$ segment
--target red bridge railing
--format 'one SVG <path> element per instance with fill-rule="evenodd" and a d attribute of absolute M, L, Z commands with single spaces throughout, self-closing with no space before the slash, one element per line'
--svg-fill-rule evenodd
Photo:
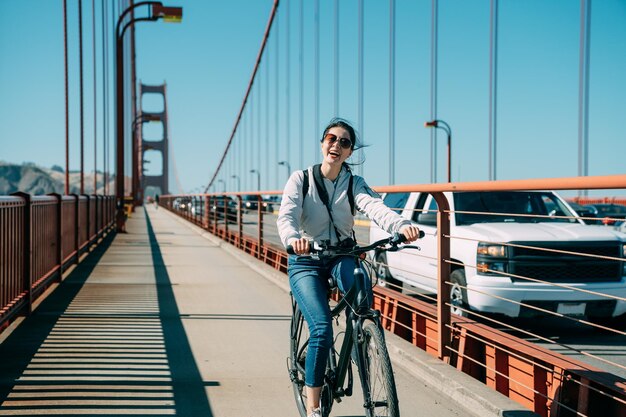
<path fill-rule="evenodd" d="M 114 198 L 110 196 L 88 195 L 75 195 L 63 196 L 56 194 L 45 196 L 33 196 L 23 193 L 16 193 L 11 196 L 0 196 L 0 330 L 4 329 L 18 314 L 29 314 L 32 309 L 32 303 L 52 283 L 61 279 L 63 271 L 70 265 L 78 263 L 81 255 L 89 250 L 112 227 L 114 218 Z"/>

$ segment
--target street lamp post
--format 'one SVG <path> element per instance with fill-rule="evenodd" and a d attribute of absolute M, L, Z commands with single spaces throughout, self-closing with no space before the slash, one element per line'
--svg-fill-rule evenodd
<path fill-rule="evenodd" d="M 258 170 L 254 169 L 250 170 L 250 173 L 256 173 L 257 175 L 257 191 L 260 191 L 261 186 L 260 183 L 260 172 Z"/>
<path fill-rule="evenodd" d="M 116 224 L 118 232 L 125 232 L 124 201 L 125 194 L 124 183 L 124 91 L 124 74 L 123 76 L 124 63 L 123 59 L 124 55 L 123 37 L 126 30 L 136 22 L 143 21 L 155 21 L 162 18 L 166 21 L 179 22 L 182 18 L 182 7 L 164 7 L 161 2 L 151 1 L 142 1 L 134 4 L 124 10 L 119 17 L 116 26 L 116 143 L 117 147 L 116 176 Z M 126 17 L 131 11 L 140 6 L 150 6 L 150 15 L 147 17 L 136 18 L 132 17 L 125 22 Z"/>
<path fill-rule="evenodd" d="M 449 125 L 445 121 L 441 120 L 433 120 L 425 122 L 424 126 L 427 128 L 439 128 L 445 131 L 447 135 L 447 182 L 450 183 L 451 181 L 451 129 Z"/>
<path fill-rule="evenodd" d="M 232 175 L 231 178 L 236 179 L 237 179 L 237 191 L 240 192 L 241 190 L 241 180 L 239 176 L 237 175 Z"/>
<path fill-rule="evenodd" d="M 288 161 L 282 161 L 278 162 L 278 165 L 285 166 L 287 167 L 287 178 L 288 180 L 290 173 L 291 175 L 291 169 L 290 165 Z"/>

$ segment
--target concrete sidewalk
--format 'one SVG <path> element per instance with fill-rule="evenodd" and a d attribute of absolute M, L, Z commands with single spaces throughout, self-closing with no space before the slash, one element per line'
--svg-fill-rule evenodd
<path fill-rule="evenodd" d="M 277 417 L 297 415 L 286 368 L 290 306 L 285 277 L 243 253 L 162 209 L 156 211 L 151 205 L 146 212 L 139 208 L 128 221 L 126 234 L 118 235 L 103 244 L 72 272 L 56 290 L 42 302 L 32 315 L 0 339 L 0 415 L 158 415 L 247 417 L 266 416 Z M 394 337 L 389 337 L 390 350 L 397 361 L 395 367 L 402 416 L 532 415 L 495 392 L 493 401 L 475 393 L 482 385 Z M 333 408 L 333 416 L 363 416 L 361 397 L 359 393 Z"/>

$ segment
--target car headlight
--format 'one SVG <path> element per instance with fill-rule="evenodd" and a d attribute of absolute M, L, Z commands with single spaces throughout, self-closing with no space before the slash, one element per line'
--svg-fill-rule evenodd
<path fill-rule="evenodd" d="M 626 258 L 626 244 L 623 244 L 622 247 L 622 257 L 625 258 Z"/>
<path fill-rule="evenodd" d="M 506 272 L 506 264 L 503 262 L 477 262 L 477 271 L 484 274 L 497 274 Z"/>
<path fill-rule="evenodd" d="M 487 256 L 492 257 L 503 258 L 507 257 L 507 247 L 503 245 L 493 244 L 484 242 L 480 242 L 477 249 L 477 254 L 480 256 Z"/>
<path fill-rule="evenodd" d="M 501 258 L 507 258 L 508 251 L 507 246 L 499 244 L 494 244 L 486 242 L 479 242 L 477 249 L 477 260 L 476 267 L 478 272 L 484 275 L 499 275 L 507 272 L 507 261 Z"/>

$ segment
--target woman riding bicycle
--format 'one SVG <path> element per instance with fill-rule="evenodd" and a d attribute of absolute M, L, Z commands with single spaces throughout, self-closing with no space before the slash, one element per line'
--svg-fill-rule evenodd
<path fill-rule="evenodd" d="M 328 288 L 327 278 L 333 275 L 342 294 L 353 286 L 354 258 L 349 256 L 330 259 L 313 259 L 303 255 L 310 251 L 310 239 L 316 242 L 329 241 L 332 245 L 354 244 L 353 236 L 354 216 L 351 205 L 352 201 L 355 209 L 363 213 L 389 233 L 400 232 L 409 243 L 419 237 L 419 229 L 387 207 L 374 191 L 368 186 L 362 177 L 353 175 L 346 161 L 356 149 L 361 147 L 353 127 L 346 120 L 335 118 L 325 129 L 321 140 L 322 164 L 307 168 L 307 173 L 300 171 L 293 172 L 285 186 L 277 222 L 278 232 L 284 247 L 291 245 L 296 255 L 289 256 L 288 267 L 289 281 L 293 296 L 298 304 L 308 324 L 310 335 L 305 367 L 305 377 L 307 404 L 307 414 L 311 417 L 319 417 L 320 394 L 327 360 L 333 337 L 327 294 Z M 325 189 L 320 194 L 316 184 L 323 185 Z M 371 289 L 368 287 L 370 304 L 372 300 Z M 351 183 L 352 191 L 348 191 Z"/>

